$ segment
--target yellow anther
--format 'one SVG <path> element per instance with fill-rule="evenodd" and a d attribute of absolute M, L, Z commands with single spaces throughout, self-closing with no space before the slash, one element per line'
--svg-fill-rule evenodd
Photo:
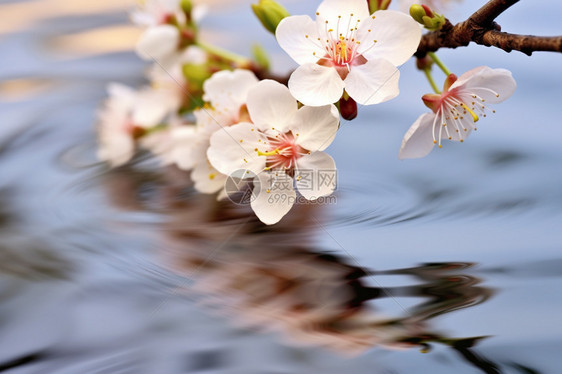
<path fill-rule="evenodd" d="M 274 156 L 279 154 L 279 149 L 274 149 L 276 150 L 266 152 L 262 152 L 258 150 L 257 151 L 258 155 L 261 156 Z"/>
<path fill-rule="evenodd" d="M 209 179 L 212 180 L 216 177 L 216 174 L 212 173 L 213 174 L 209 174 Z"/>
<path fill-rule="evenodd" d="M 469 108 L 466 104 L 462 103 L 461 102 L 461 106 L 470 113 L 472 117 L 474 122 L 476 122 L 480 119 L 479 118 L 475 113 L 474 111 Z"/>

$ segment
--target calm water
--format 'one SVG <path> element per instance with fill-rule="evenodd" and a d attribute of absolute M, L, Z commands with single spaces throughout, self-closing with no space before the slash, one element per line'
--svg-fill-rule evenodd
<path fill-rule="evenodd" d="M 562 369 L 562 183 L 561 118 L 562 55 L 537 54 L 534 58 L 475 47 L 441 55 L 459 73 L 482 64 L 512 69 L 519 89 L 465 144 L 449 144 L 422 160 L 398 162 L 397 154 L 402 135 L 424 109 L 419 97 L 429 89 L 410 61 L 402 69 L 402 96 L 389 103 L 360 110 L 360 120 L 342 124 L 341 133 L 329 150 L 339 166 L 339 184 L 336 204 L 299 206 L 278 225 L 269 228 L 259 223 L 246 207 L 230 205 L 193 192 L 186 174 L 174 169 L 158 169 L 150 159 L 142 156 L 128 167 L 110 171 L 95 161 L 94 115 L 110 80 L 139 86 L 145 66 L 128 50 L 135 38 L 117 1 L 80 6 L 54 0 L 16 2 L 0 1 L 0 119 L 0 373 L 239 373 L 243 374 L 336 373 L 560 373 Z M 562 8 L 556 1 L 544 1 L 547 11 L 522 2 L 500 20 L 505 29 L 523 33 L 562 34 L 556 20 Z M 249 21 L 245 11 L 232 10 L 212 16 L 205 22 L 209 37 L 244 53 L 257 22 Z M 278 70 L 288 69 L 289 60 L 273 47 L 270 35 L 259 36 L 279 60 Z M 291 10 L 313 9 L 316 5 L 299 2 Z M 469 4 L 451 16 L 467 14 L 474 6 Z M 230 34 L 236 29 L 243 37 L 234 39 Z"/>

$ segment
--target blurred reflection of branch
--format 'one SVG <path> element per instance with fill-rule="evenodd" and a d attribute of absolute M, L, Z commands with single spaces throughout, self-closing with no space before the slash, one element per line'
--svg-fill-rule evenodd
<path fill-rule="evenodd" d="M 11 209 L 12 191 L 5 189 L 0 189 L 0 236 L 2 240 L 0 243 L 0 274 L 7 274 L 21 278 L 34 280 L 47 278 L 54 279 L 65 279 L 67 275 L 72 269 L 70 262 L 61 257 L 46 243 L 44 239 L 36 238 L 33 234 L 33 228 L 27 226 L 19 220 L 15 212 L 16 208 Z"/>
<path fill-rule="evenodd" d="M 468 347 L 462 346 L 468 341 L 475 343 L 478 339 L 451 339 L 431 331 L 429 320 L 438 315 L 483 302 L 491 295 L 491 290 L 477 285 L 480 279 L 462 273 L 473 264 L 465 263 L 428 264 L 413 268 L 382 271 L 372 271 L 350 264 L 350 260 L 342 256 L 318 251 L 313 248 L 316 224 L 313 216 L 321 216 L 322 205 L 295 205 L 294 212 L 275 226 L 265 226 L 257 220 L 248 206 L 215 201 L 213 197 L 192 193 L 188 177 L 177 169 L 169 168 L 163 176 L 123 169 L 111 172 L 106 176 L 106 185 L 112 202 L 123 209 L 147 211 L 166 215 L 167 221 L 163 227 L 162 262 L 179 274 L 190 277 L 195 274 L 191 288 L 183 287 L 183 292 L 195 293 L 207 307 L 227 315 L 243 325 L 279 331 L 293 342 L 329 347 L 338 351 L 356 354 L 376 346 L 428 348 L 430 343 L 445 344 L 468 357 Z M 377 299 L 388 297 L 422 297 L 428 301 L 408 310 L 405 316 L 393 317 L 384 316 L 375 309 Z M 387 288 L 371 287 L 368 283 L 368 277 L 374 275 L 411 275 L 420 283 L 412 286 Z M 216 249 L 216 243 L 228 243 Z M 213 257 L 208 256 L 213 248 Z"/>

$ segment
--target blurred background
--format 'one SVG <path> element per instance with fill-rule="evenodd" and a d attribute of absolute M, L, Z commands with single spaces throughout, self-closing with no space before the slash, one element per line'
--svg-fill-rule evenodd
<path fill-rule="evenodd" d="M 481 65 L 511 69 L 519 87 L 514 95 L 480 124 L 478 131 L 463 144 L 447 143 L 424 159 L 399 161 L 396 156 L 405 131 L 426 108 L 420 98 L 431 89 L 410 60 L 401 69 L 401 96 L 387 103 L 359 109 L 358 120 L 342 123 L 340 134 L 328 150 L 338 164 L 337 204 L 297 206 L 278 226 L 266 227 L 256 220 L 250 210 L 194 193 L 187 174 L 172 168 L 158 168 L 146 157 L 112 172 L 96 161 L 96 112 L 106 95 L 106 84 L 115 81 L 134 86 L 144 85 L 147 65 L 131 51 L 141 30 L 130 24 L 127 12 L 135 5 L 129 0 L 68 1 L 58 0 L 0 1 L 0 373 L 241 373 L 245 374 L 340 373 L 343 369 L 356 373 L 559 373 L 562 337 L 562 200 L 561 55 L 537 52 L 532 57 L 475 45 L 438 54 L 456 75 Z M 253 43 L 260 43 L 270 52 L 276 72 L 288 72 L 294 65 L 252 15 L 248 0 L 212 5 L 201 26 L 206 40 L 247 55 Z M 496 20 L 506 32 L 542 35 L 562 35 L 560 1 L 521 1 Z M 444 11 L 453 23 L 464 19 L 486 1 L 467 1 Z M 291 14 L 314 13 L 318 1 L 284 1 Z"/>

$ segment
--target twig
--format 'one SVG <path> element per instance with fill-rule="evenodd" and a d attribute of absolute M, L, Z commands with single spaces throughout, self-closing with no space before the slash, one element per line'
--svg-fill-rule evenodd
<path fill-rule="evenodd" d="M 500 26 L 494 22 L 497 17 L 520 0 L 490 0 L 466 20 L 453 26 L 447 19 L 441 30 L 427 33 L 423 36 L 415 56 L 422 58 L 429 52 L 434 52 L 442 48 L 454 48 L 466 46 L 471 42 L 481 45 L 497 47 L 507 52 L 514 50 L 530 55 L 536 51 L 562 52 L 562 36 L 548 37 L 529 35 L 520 35 L 502 32 Z"/>

